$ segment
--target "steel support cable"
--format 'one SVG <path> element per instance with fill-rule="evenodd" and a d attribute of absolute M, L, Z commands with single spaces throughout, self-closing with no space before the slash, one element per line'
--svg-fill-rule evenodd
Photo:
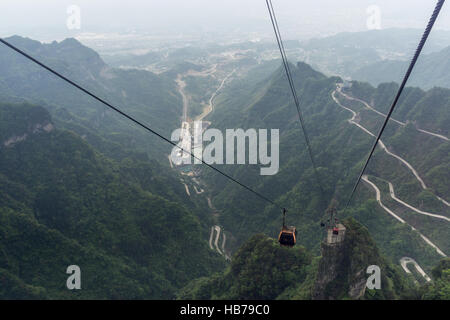
<path fill-rule="evenodd" d="M 322 198 L 325 203 L 325 194 L 317 168 L 317 166 L 313 156 L 311 145 L 302 114 L 298 97 L 294 84 L 291 71 L 289 65 L 285 51 L 284 46 L 279 29 L 276 17 L 271 0 L 266 0 L 266 2 L 272 24 L 276 38 L 279 50 L 282 58 L 283 64 L 285 71 L 294 100 L 303 134 L 307 145 L 308 152 L 313 168 L 314 172 L 322 197 Z"/>
<path fill-rule="evenodd" d="M 64 76 L 28 54 L 13 45 L 0 37 L 0 42 L 36 64 L 83 92 L 88 95 L 95 99 L 126 118 L 148 131 L 177 148 L 188 154 L 194 158 L 200 161 L 205 165 L 214 170 L 223 176 L 244 188 L 257 196 L 261 199 L 269 203 L 282 209 L 272 200 L 235 179 L 232 177 L 213 166 L 207 163 L 202 159 L 196 156 L 189 151 L 185 150 L 173 142 L 152 129 L 138 120 L 122 111 L 118 108 L 109 103 L 105 100 L 101 98 Z"/>
<path fill-rule="evenodd" d="M 438 1 L 428 23 L 408 68 L 403 79 L 401 84 L 393 101 L 389 111 L 387 114 L 383 124 L 378 134 L 370 152 L 364 165 L 352 190 L 351 194 L 345 206 L 344 211 L 346 210 L 351 201 L 361 179 L 375 150 L 377 145 L 384 130 L 393 112 L 401 94 L 411 73 L 427 39 L 443 5 L 446 0 L 438 0 Z"/>

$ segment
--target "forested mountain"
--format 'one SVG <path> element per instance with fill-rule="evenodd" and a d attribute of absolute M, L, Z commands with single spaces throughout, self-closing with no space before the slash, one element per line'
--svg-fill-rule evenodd
<path fill-rule="evenodd" d="M 388 69 L 387 65 L 393 66 L 390 60 L 397 60 L 406 63 L 410 60 L 418 43 L 423 30 L 419 29 L 409 29 L 389 28 L 391 29 L 373 30 L 361 32 L 345 32 L 322 38 L 316 38 L 300 42 L 299 46 L 292 46 L 288 57 L 295 58 L 311 65 L 316 69 L 329 75 L 338 75 L 344 77 L 352 77 L 356 80 L 362 80 L 401 81 L 398 76 L 401 66 L 397 64 L 395 70 Z M 450 44 L 450 32 L 443 30 L 434 30 L 423 50 L 424 56 L 442 50 Z M 381 69 L 375 70 L 375 66 L 385 66 L 384 70 L 388 73 L 382 76 Z M 432 81 L 437 81 L 439 77 L 433 77 Z M 371 71 L 375 72 L 373 76 L 367 73 Z M 419 82 L 411 85 L 418 85 Z"/>
<path fill-rule="evenodd" d="M 373 49 L 379 52 L 394 52 L 399 53 L 414 49 L 417 45 L 417 41 L 423 30 L 419 28 L 415 29 L 409 28 L 387 28 L 379 30 L 372 30 L 357 32 L 344 32 L 321 38 L 315 38 L 300 42 L 304 46 L 310 46 L 311 48 L 331 50 L 336 47 L 359 48 Z M 450 40 L 450 33 L 445 30 L 435 30 L 427 42 L 426 52 L 436 51 L 444 48 L 447 41 Z"/>
<path fill-rule="evenodd" d="M 292 249 L 281 247 L 275 240 L 263 235 L 255 235 L 242 246 L 236 254 L 230 266 L 224 273 L 195 280 L 181 290 L 178 299 L 392 299 L 417 297 L 418 293 L 409 284 L 402 272 L 400 267 L 391 265 L 380 255 L 367 230 L 354 219 L 348 219 L 343 222 L 347 228 L 345 239 L 341 247 L 329 247 L 328 251 L 324 251 L 322 257 L 313 258 L 309 252 L 302 247 Z M 365 273 L 367 266 L 376 264 L 381 268 L 383 277 L 381 290 L 366 289 Z"/>
<path fill-rule="evenodd" d="M 381 124 L 382 116 L 366 107 L 363 103 L 346 98 L 335 86 L 343 80 L 336 77 L 328 78 L 304 63 L 291 66 L 313 150 L 325 196 L 321 196 L 307 152 L 306 147 L 285 75 L 281 69 L 267 79 L 247 78 L 232 85 L 218 98 L 217 108 L 210 120 L 220 128 L 280 128 L 280 170 L 276 175 L 261 177 L 257 166 L 221 166 L 223 170 L 264 194 L 269 195 L 281 206 L 286 206 L 289 210 L 287 222 L 297 226 L 299 242 L 307 248 L 318 254 L 320 241 L 325 236 L 318 223 L 325 218 L 325 210 L 331 199 L 336 198 L 342 208 L 347 200 L 363 161 L 366 157 L 373 141 L 373 137 L 349 121 L 353 114 L 339 105 L 333 98 L 355 112 L 355 122 L 376 134 Z M 391 121 L 382 139 L 388 151 L 406 160 L 418 173 L 419 178 L 423 180 L 425 188 L 405 163 L 379 147 L 367 170 L 369 181 L 375 181 L 381 190 L 382 201 L 400 215 L 406 223 L 401 223 L 382 209 L 375 199 L 375 191 L 368 182 L 361 181 L 350 208 L 339 213 L 342 218 L 350 216 L 354 217 L 368 228 L 383 254 L 396 264 L 402 256 L 412 256 L 429 271 L 442 256 L 431 246 L 427 244 L 417 230 L 430 239 L 444 252 L 449 252 L 447 219 L 450 215 L 449 209 L 438 197 L 445 199 L 449 193 L 448 184 L 441 177 L 448 177 L 448 141 L 418 130 L 425 129 L 445 136 L 448 129 L 448 89 L 437 89 L 426 92 L 419 89 L 408 88 L 403 96 L 395 116 L 403 114 L 402 121 L 410 120 L 403 126 Z M 238 189 L 212 173 L 207 181 L 215 194 L 214 203 L 222 211 L 221 222 L 240 242 L 259 231 L 275 237 L 280 227 L 281 212 L 273 206 L 244 191 Z M 354 82 L 352 87 L 343 89 L 346 94 L 367 99 L 383 113 L 393 98 L 397 85 L 387 84 L 376 89 L 364 84 Z M 389 195 L 388 181 L 392 183 L 398 198 L 423 211 L 443 216 L 437 219 L 416 212 L 394 201 Z M 432 126 L 428 119 L 436 119 Z"/>
<path fill-rule="evenodd" d="M 418 61 L 408 85 L 420 87 L 424 89 L 429 89 L 436 86 L 441 87 L 450 88 L 450 76 L 448 71 L 450 68 L 450 47 L 447 47 L 440 51 L 422 55 Z M 408 61 L 398 60 L 388 60 L 378 61 L 356 70 L 351 75 L 351 77 L 360 81 L 365 81 L 375 86 L 379 85 L 380 83 L 393 81 L 400 82 L 404 73 L 408 66 Z"/>
<path fill-rule="evenodd" d="M 448 257 L 447 259 L 441 260 L 439 264 L 432 270 L 432 274 L 435 280 L 433 283 L 429 284 L 422 289 L 423 295 L 421 296 L 425 299 L 432 300 L 442 299 L 441 300 L 449 300 L 450 284 L 450 260 Z"/>
<path fill-rule="evenodd" d="M 277 206 L 269 204 L 203 166 L 197 167 L 205 190 L 188 193 L 189 176 L 169 167 L 167 159 L 170 147 L 43 70 L 3 46 L 0 50 L 0 264 L 0 298 L 153 298 L 249 299 L 374 298 L 446 298 L 448 288 L 448 260 L 440 260 L 450 252 L 449 233 L 449 117 L 450 89 L 434 88 L 427 91 L 411 86 L 406 89 L 349 207 L 342 210 L 398 85 L 385 82 L 376 88 L 362 81 L 344 82 L 340 77 L 328 77 L 302 62 L 291 66 L 320 179 L 315 178 L 284 71 L 280 67 L 274 72 L 274 61 L 262 62 L 251 56 L 244 62 L 234 57 L 219 72 L 200 79 L 183 79 L 199 114 L 205 102 L 203 91 L 207 92 L 212 111 L 206 118 L 213 128 L 280 129 L 280 171 L 273 176 L 261 176 L 258 165 L 216 165 L 219 169 L 274 200 Z M 183 101 L 175 79 L 188 71 L 203 72 L 211 69 L 190 62 L 178 63 L 180 57 L 206 54 L 203 49 L 190 48 L 172 51 L 173 68 L 159 74 L 135 69 L 116 69 L 105 64 L 98 54 L 73 39 L 46 44 L 13 36 L 9 41 L 148 125 L 167 137 L 181 123 Z M 320 257 L 325 231 L 319 224 L 327 219 L 325 212 L 332 199 L 338 200 L 338 218 L 349 228 L 346 242 L 335 254 L 343 257 L 335 266 L 336 275 L 343 279 L 320 284 L 326 254 Z M 404 277 L 398 261 L 406 256 L 415 259 L 436 281 L 416 291 L 411 277 Z M 361 270 L 369 263 L 380 264 L 386 285 L 381 292 L 366 292 L 360 297 Z M 287 223 L 297 227 L 299 248 L 289 250 L 279 247 L 275 240 L 281 225 L 281 206 L 288 208 Z M 230 266 L 212 247 L 211 225 L 220 225 L 229 238 L 225 252 L 234 253 Z M 83 290 L 74 293 L 65 288 L 66 268 L 72 264 L 79 264 L 83 273 Z M 245 64 L 245 68 L 218 93 L 217 87 L 227 75 Z"/>
<path fill-rule="evenodd" d="M 85 137 L 89 143 L 115 159 L 126 156 L 120 149 L 148 152 L 154 157 L 164 158 L 160 153 L 168 148 L 156 138 L 137 128 L 95 100 L 79 91 L 5 46 L 0 46 L 0 95 L 2 101 L 19 102 L 25 101 L 38 102 L 49 110 L 55 122 L 62 128 L 70 129 Z M 168 137 L 178 125 L 182 112 L 182 103 L 174 81 L 163 75 L 156 75 L 148 71 L 115 69 L 108 66 L 95 51 L 84 46 L 75 39 L 67 39 L 63 41 L 45 44 L 29 39 L 16 36 L 5 39 L 20 49 L 36 57 L 57 71 L 73 80 L 112 104 L 117 106 Z"/>
<path fill-rule="evenodd" d="M 201 216 L 199 207 L 185 193 L 181 185 L 172 177 L 164 172 L 158 163 L 147 158 L 137 159 L 131 156 L 118 162 L 101 154 L 75 133 L 60 129 L 54 125 L 48 112 L 40 106 L 26 105 L 0 104 L 0 178 L 1 182 L 0 203 L 0 277 L 2 284 L 0 291 L 0 298 L 32 298 L 67 299 L 76 298 L 103 299 L 119 298 L 126 299 L 173 298 L 176 290 L 194 278 L 207 275 L 223 266 L 223 260 L 208 249 L 204 229 L 209 217 Z M 73 264 L 81 267 L 83 290 L 72 292 L 65 287 L 66 268 Z"/>

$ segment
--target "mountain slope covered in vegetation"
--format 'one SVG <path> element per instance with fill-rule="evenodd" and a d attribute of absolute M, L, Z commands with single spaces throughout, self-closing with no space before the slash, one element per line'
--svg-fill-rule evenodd
<path fill-rule="evenodd" d="M 419 59 L 409 82 L 410 86 L 417 86 L 426 90 L 435 87 L 441 87 L 450 88 L 450 76 L 448 71 L 450 67 L 450 46 L 440 51 L 422 55 Z M 393 81 L 400 82 L 408 66 L 408 61 L 396 60 L 383 60 L 370 64 L 355 71 L 351 74 L 352 78 L 368 82 L 373 85 L 376 86 L 382 83 Z"/>
<path fill-rule="evenodd" d="M 44 108 L 36 106 L 1 104 L 0 112 L 1 127 L 0 166 L 1 194 L 0 199 L 0 279 L 7 289 L 2 285 L 1 298 L 87 298 L 91 299 L 122 298 L 126 299 L 139 298 L 172 298 L 177 289 L 191 279 L 208 274 L 223 266 L 223 261 L 207 247 L 205 228 L 198 215 L 199 208 L 186 195 L 181 185 L 172 177 L 161 172 L 156 162 L 129 157 L 120 163 L 107 158 L 74 133 L 54 127 L 50 116 Z M 79 265 L 82 273 L 82 290 L 71 292 L 64 286 L 68 276 L 65 272 L 68 265 Z"/>
<path fill-rule="evenodd" d="M 318 224 L 326 218 L 325 210 L 333 197 L 338 201 L 340 210 L 345 204 L 373 141 L 373 136 L 349 121 L 352 117 L 351 109 L 355 113 L 356 121 L 373 134 L 378 132 L 383 117 L 367 108 L 363 103 L 349 99 L 337 91 L 337 85 L 343 81 L 336 77 L 327 77 L 303 63 L 291 66 L 313 152 L 318 168 L 320 182 L 325 191 L 323 196 L 318 186 L 299 125 L 297 112 L 283 71 L 279 70 L 266 79 L 247 78 L 230 85 L 217 100 L 217 107 L 210 119 L 217 128 L 271 128 L 280 130 L 280 171 L 274 176 L 259 176 L 259 166 L 218 166 L 223 170 L 265 195 L 269 195 L 277 204 L 288 208 L 288 223 L 297 226 L 300 244 L 318 254 L 320 239 L 325 235 Z M 388 151 L 407 161 L 424 181 L 426 188 L 404 163 L 381 148 L 377 150 L 366 172 L 381 190 L 381 200 L 399 214 L 407 223 L 396 220 L 377 203 L 374 191 L 368 183 L 361 181 L 349 209 L 339 212 L 341 218 L 353 216 L 368 228 L 380 249 L 394 264 L 404 256 L 412 256 L 429 271 L 441 257 L 432 246 L 427 244 L 417 230 L 427 237 L 445 252 L 449 252 L 447 222 L 420 214 L 394 201 L 389 195 L 388 181 L 392 183 L 396 195 L 401 199 L 424 211 L 448 217 L 450 213 L 448 207 L 437 197 L 448 198 L 449 187 L 440 177 L 448 175 L 447 160 L 449 143 L 442 139 L 417 130 L 424 129 L 445 135 L 448 128 L 448 110 L 447 89 L 438 89 L 425 92 L 416 88 L 407 88 L 401 100 L 397 112 L 406 114 L 412 119 L 406 126 L 390 123 L 382 139 Z M 238 239 L 237 243 L 242 242 L 252 234 L 261 232 L 274 236 L 280 228 L 281 214 L 279 209 L 234 186 L 215 174 L 209 174 L 207 180 L 214 194 L 214 203 L 221 212 L 221 223 Z M 397 88 L 395 84 L 387 84 L 376 89 L 367 84 L 354 82 L 352 87 L 341 92 L 370 101 L 379 112 L 385 112 Z M 378 99 L 372 100 L 370 94 L 362 95 L 359 88 L 366 88 L 367 92 L 378 95 Z M 431 125 L 431 118 L 440 119 Z M 431 107 L 433 116 L 427 112 Z M 418 124 L 415 129 L 412 120 Z M 341 107 L 336 101 L 348 109 Z"/>
<path fill-rule="evenodd" d="M 0 48 L 0 97 L 2 101 L 39 103 L 50 111 L 55 122 L 62 128 L 71 130 L 86 138 L 88 142 L 109 156 L 118 159 L 126 157 L 126 151 L 146 152 L 154 158 L 163 159 L 162 152 L 167 152 L 167 146 L 155 137 L 142 130 L 95 100 L 3 45 Z M 145 123 L 167 137 L 179 124 L 182 112 L 182 102 L 174 81 L 167 76 L 155 74 L 147 71 L 131 69 L 127 70 L 112 68 L 105 63 L 96 52 L 74 39 L 67 39 L 63 41 L 46 44 L 26 38 L 15 36 L 6 40 L 92 92 L 127 113 Z"/>
<path fill-rule="evenodd" d="M 427 91 L 411 87 L 406 88 L 393 117 L 349 207 L 342 210 L 398 85 L 394 83 L 381 84 L 376 88 L 361 82 L 344 83 L 340 77 L 328 77 L 302 62 L 291 66 L 315 160 L 318 166 L 318 181 L 312 167 L 284 71 L 280 68 L 273 72 L 273 63 L 258 65 L 244 77 L 236 77 L 214 98 L 214 109 L 206 119 L 223 132 L 230 128 L 280 129 L 280 171 L 274 176 L 261 176 L 258 165 L 216 165 L 219 169 L 274 200 L 276 205 L 268 204 L 212 171 L 201 166 L 200 172 L 206 195 L 189 194 L 180 181 L 183 177 L 175 170 L 170 169 L 167 161 L 168 145 L 136 127 L 2 46 L 0 53 L 0 158 L 0 296 L 4 298 L 144 298 L 259 299 L 362 298 L 349 292 L 361 282 L 361 269 L 372 262 L 381 266 L 386 287 L 380 292 L 364 292 L 363 299 L 411 297 L 441 298 L 446 296 L 447 282 L 445 262 L 435 269 L 444 254 L 450 252 L 448 221 L 450 217 L 448 176 L 449 170 L 449 89 L 435 88 Z M 105 64 L 96 53 L 72 39 L 46 44 L 14 36 L 10 41 L 141 120 L 166 136 L 180 124 L 182 100 L 173 77 L 192 68 L 189 62 L 159 75 L 145 71 L 114 69 Z M 350 227 L 341 261 L 335 266 L 340 278 L 313 292 L 321 270 L 321 244 L 326 232 L 319 224 L 328 218 L 325 211 L 332 199 L 338 200 L 338 217 Z M 413 257 L 436 281 L 417 293 L 404 278 L 398 262 L 402 257 Z M 207 242 L 211 225 L 218 225 L 230 235 L 228 251 L 237 252 L 227 270 L 222 273 L 226 264 Z M 292 250 L 279 247 L 274 240 L 281 225 L 280 207 L 288 207 L 288 224 L 298 226 L 298 247 Z M 66 267 L 72 264 L 81 265 L 83 290 L 71 292 L 65 287 Z M 203 79 L 186 88 L 199 93 L 206 88 L 209 80 Z"/>
<path fill-rule="evenodd" d="M 414 295 L 415 291 L 398 266 L 394 266 L 386 262 L 378 251 L 366 228 L 353 219 L 343 221 L 347 229 L 343 245 L 322 250 L 322 257 L 313 257 L 304 247 L 289 248 L 281 247 L 275 240 L 263 235 L 255 235 L 244 244 L 237 252 L 233 258 L 231 265 L 224 273 L 193 281 L 180 291 L 178 298 L 183 299 L 350 299 L 393 299 L 404 298 Z M 378 265 L 381 270 L 381 289 L 366 289 L 366 270 L 369 265 Z M 360 293 L 357 297 L 352 293 L 355 282 L 360 282 L 359 287 Z M 330 269 L 337 269 L 336 273 L 330 282 L 329 275 Z M 332 254 L 341 258 L 332 258 Z"/>

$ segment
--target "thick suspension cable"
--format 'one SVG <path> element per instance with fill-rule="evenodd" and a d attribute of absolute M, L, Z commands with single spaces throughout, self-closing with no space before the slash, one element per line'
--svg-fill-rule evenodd
<path fill-rule="evenodd" d="M 297 93 L 293 82 L 292 75 L 286 55 L 284 46 L 279 29 L 276 17 L 271 0 L 266 0 L 266 2 L 272 24 L 276 38 L 278 46 L 282 59 L 283 64 L 290 88 L 294 101 L 297 111 L 299 119 L 303 134 L 305 138 L 306 143 L 308 152 L 313 168 L 314 172 L 323 200 L 325 201 L 325 194 L 317 168 L 314 158 L 308 134 L 307 133 Z"/>
<path fill-rule="evenodd" d="M 143 128 L 156 136 L 181 150 L 183 152 L 188 154 L 210 168 L 259 197 L 263 200 L 282 209 L 272 200 L 235 179 L 227 174 L 206 162 L 189 151 L 185 150 L 172 141 L 168 139 L 133 117 L 127 114 L 98 96 L 64 76 L 48 66 L 21 50 L 0 37 L 0 42 L 18 53 L 66 82 L 105 105 L 109 108 Z"/>
<path fill-rule="evenodd" d="M 346 210 L 351 201 L 361 179 L 375 150 L 377 145 L 386 126 L 396 106 L 400 96 L 412 71 L 419 56 L 436 20 L 443 5 L 446 0 L 438 0 L 434 10 L 420 41 L 400 86 L 382 126 L 378 134 L 370 152 L 364 165 L 353 188 L 350 196 L 345 206 L 344 211 Z"/>

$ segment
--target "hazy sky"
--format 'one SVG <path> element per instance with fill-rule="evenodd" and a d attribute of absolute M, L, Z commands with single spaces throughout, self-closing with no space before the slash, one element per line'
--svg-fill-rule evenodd
<path fill-rule="evenodd" d="M 264 35 L 272 32 L 268 16 L 265 0 L 93 0 L 0 0 L 0 36 L 15 34 L 44 38 L 53 34 L 71 36 L 84 32 L 114 32 L 125 33 L 135 30 L 139 32 L 158 33 L 163 32 L 170 33 L 217 32 L 252 33 Z M 398 27 L 424 28 L 436 1 L 428 0 L 316 0 L 312 1 L 300 0 L 272 0 L 285 38 L 315 37 L 345 31 L 358 31 L 367 30 L 368 7 L 374 5 L 379 7 L 381 28 Z M 72 30 L 67 29 L 67 20 L 69 16 L 66 9 L 71 5 L 77 5 L 81 11 L 81 28 Z M 450 4 L 446 3 L 436 27 L 450 30 Z"/>

